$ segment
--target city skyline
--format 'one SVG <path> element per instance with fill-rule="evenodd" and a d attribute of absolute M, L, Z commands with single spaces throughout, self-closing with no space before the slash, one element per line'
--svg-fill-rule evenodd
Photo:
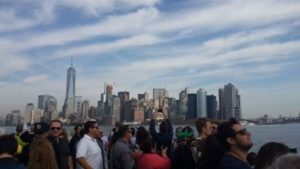
<path fill-rule="evenodd" d="M 242 98 L 241 104 L 243 117 L 257 117 L 267 113 L 276 117 L 280 114 L 284 116 L 297 116 L 300 111 L 300 72 L 299 68 L 300 62 L 300 30 L 300 2 L 296 0 L 283 1 L 273 0 L 260 1 L 256 0 L 235 1 L 207 0 L 176 1 L 164 0 L 138 0 L 134 1 L 118 0 L 106 1 L 100 4 L 100 0 L 83 2 L 79 0 L 43 1 L 30 0 L 25 2 L 8 1 L 0 3 L 0 116 L 4 117 L 8 113 L 17 109 L 24 113 L 27 103 L 37 103 L 37 96 L 48 94 L 57 98 L 58 111 L 62 108 L 66 95 L 66 71 L 70 64 L 70 58 L 74 57 L 74 67 L 76 67 L 76 96 L 82 96 L 82 100 L 90 99 L 90 105 L 96 106 L 104 87 L 102 83 L 107 82 L 114 85 L 114 94 L 118 95 L 116 91 L 129 91 L 130 95 L 137 98 L 137 94 L 146 92 L 151 93 L 153 88 L 164 88 L 169 92 L 169 96 L 177 98 L 180 92 L 187 86 L 191 94 L 202 88 L 206 90 L 208 95 L 218 96 L 218 90 L 228 83 L 232 83 L 237 87 Z"/>

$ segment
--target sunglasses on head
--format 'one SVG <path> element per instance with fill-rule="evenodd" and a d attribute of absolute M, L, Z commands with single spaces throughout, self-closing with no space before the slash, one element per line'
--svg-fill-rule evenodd
<path fill-rule="evenodd" d="M 238 134 L 243 135 L 247 135 L 248 132 L 247 131 L 245 127 L 244 129 L 242 129 L 234 133 L 233 136 L 237 135 Z"/>
<path fill-rule="evenodd" d="M 53 130 L 60 130 L 62 128 L 60 127 L 52 127 L 50 128 L 53 132 Z"/>

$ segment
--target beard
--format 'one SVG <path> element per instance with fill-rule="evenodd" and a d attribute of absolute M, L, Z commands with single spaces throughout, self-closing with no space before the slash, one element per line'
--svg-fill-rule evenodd
<path fill-rule="evenodd" d="M 252 142 L 251 142 L 247 144 L 238 142 L 236 145 L 237 148 L 245 152 L 247 152 L 252 148 L 253 144 Z"/>

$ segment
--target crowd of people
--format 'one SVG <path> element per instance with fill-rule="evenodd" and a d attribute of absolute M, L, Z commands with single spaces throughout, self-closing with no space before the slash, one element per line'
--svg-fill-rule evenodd
<path fill-rule="evenodd" d="M 164 120 L 159 124 L 158 131 L 156 129 L 156 120 L 157 113 L 154 113 L 148 129 L 143 126 L 137 127 L 131 127 L 127 125 L 123 125 L 117 122 L 108 137 L 105 136 L 101 128 L 96 121 L 89 121 L 82 125 L 76 125 L 74 128 L 74 136 L 69 140 L 60 120 L 52 120 L 50 124 L 43 122 L 35 123 L 31 131 L 23 131 L 22 126 L 17 126 L 16 133 L 10 134 L 2 133 L 0 137 L 0 169 L 10 169 L 79 169 L 253 169 L 300 169 L 300 156 L 295 153 L 284 144 L 275 142 L 270 142 L 262 146 L 257 153 L 249 151 L 253 145 L 250 132 L 240 124 L 237 120 L 233 119 L 219 123 L 210 121 L 205 118 L 200 118 L 196 120 L 195 125 L 196 131 L 190 126 L 176 128 L 174 133 L 172 122 L 165 113 Z"/>

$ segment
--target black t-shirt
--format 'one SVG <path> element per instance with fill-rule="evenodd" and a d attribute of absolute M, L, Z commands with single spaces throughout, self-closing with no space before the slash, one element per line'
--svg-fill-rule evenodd
<path fill-rule="evenodd" d="M 58 165 L 59 169 L 67 169 L 68 167 L 68 157 L 71 156 L 70 150 L 69 147 L 67 139 L 61 138 L 58 139 L 51 136 L 49 136 L 48 139 L 52 144 L 54 151 L 55 151 L 56 161 Z"/>
<path fill-rule="evenodd" d="M 246 162 L 242 161 L 234 156 L 230 155 L 231 154 L 226 153 L 220 163 L 218 169 L 251 169 L 251 166 Z"/>

